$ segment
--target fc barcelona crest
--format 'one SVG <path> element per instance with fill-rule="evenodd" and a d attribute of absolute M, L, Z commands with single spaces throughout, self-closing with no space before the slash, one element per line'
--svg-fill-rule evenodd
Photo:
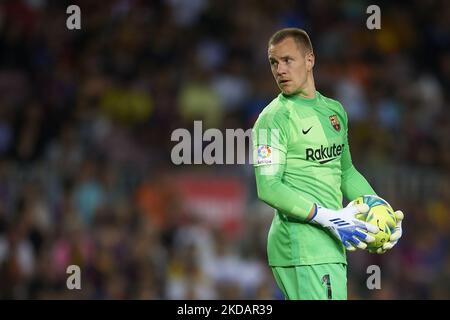
<path fill-rule="evenodd" d="M 332 125 L 333 126 L 335 130 L 340 131 L 341 128 L 340 125 L 337 115 L 333 115 L 329 117 Z"/>

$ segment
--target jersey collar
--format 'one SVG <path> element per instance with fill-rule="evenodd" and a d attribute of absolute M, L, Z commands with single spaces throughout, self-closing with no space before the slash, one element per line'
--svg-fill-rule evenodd
<path fill-rule="evenodd" d="M 282 93 L 278 94 L 281 99 L 285 99 L 292 102 L 297 103 L 304 105 L 309 105 L 313 106 L 317 105 L 320 93 L 317 90 L 315 93 L 315 97 L 313 98 L 308 98 L 302 97 L 298 95 L 285 95 Z"/>

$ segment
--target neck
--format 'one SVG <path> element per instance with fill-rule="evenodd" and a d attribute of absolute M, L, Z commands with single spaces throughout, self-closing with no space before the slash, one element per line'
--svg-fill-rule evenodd
<path fill-rule="evenodd" d="M 297 95 L 301 97 L 311 99 L 315 98 L 316 94 L 316 90 L 314 80 L 312 74 L 307 78 L 305 85 L 305 86 Z"/>

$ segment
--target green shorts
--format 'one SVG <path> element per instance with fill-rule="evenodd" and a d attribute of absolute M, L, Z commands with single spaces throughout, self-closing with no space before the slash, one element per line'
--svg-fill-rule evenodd
<path fill-rule="evenodd" d="M 287 300 L 347 300 L 347 269 L 345 264 L 339 263 L 333 264 L 328 264 L 306 265 L 283 267 L 272 267 L 272 271 L 279 287 Z"/>

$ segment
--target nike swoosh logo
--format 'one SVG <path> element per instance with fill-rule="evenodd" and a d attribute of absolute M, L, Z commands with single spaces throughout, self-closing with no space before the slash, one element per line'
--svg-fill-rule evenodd
<path fill-rule="evenodd" d="M 310 128 L 306 130 L 306 131 L 302 129 L 302 133 L 305 134 L 306 134 L 311 130 L 312 126 Z"/>
<path fill-rule="evenodd" d="M 337 158 L 336 157 L 334 158 L 327 159 L 325 160 L 319 161 L 320 164 L 324 164 L 333 160 Z"/>

